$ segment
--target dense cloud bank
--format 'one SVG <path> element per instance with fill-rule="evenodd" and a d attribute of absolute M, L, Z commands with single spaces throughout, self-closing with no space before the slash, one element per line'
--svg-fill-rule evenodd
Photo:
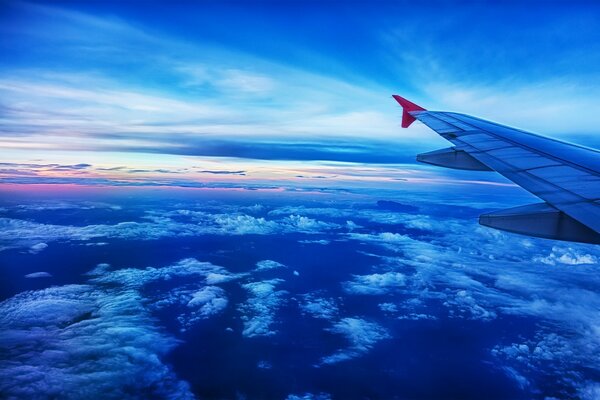
<path fill-rule="evenodd" d="M 553 392 L 565 397 L 594 398 L 599 389 L 594 377 L 600 372 L 598 330 L 600 303 L 598 270 L 599 250 L 592 246 L 547 241 L 511 235 L 477 226 L 472 220 L 459 217 L 433 217 L 416 213 L 416 208 L 393 210 L 369 205 L 268 206 L 190 205 L 144 211 L 137 220 L 81 226 L 43 223 L 31 218 L 1 218 L 4 229 L 0 235 L 5 250 L 39 258 L 61 243 L 88 244 L 101 240 L 159 240 L 166 238 L 254 235 L 269 236 L 273 242 L 292 236 L 298 245 L 323 249 L 342 244 L 352 245 L 358 255 L 369 257 L 372 266 L 360 273 L 348 273 L 332 287 L 292 292 L 287 280 L 305 280 L 302 257 L 292 264 L 260 257 L 234 273 L 225 267 L 187 257 L 169 265 L 119 269 L 103 262 L 85 274 L 83 283 L 24 292 L 0 303 L 0 391 L 14 397 L 54 396 L 75 398 L 102 394 L 106 399 L 142 396 L 192 398 L 190 386 L 175 375 L 172 368 L 163 361 L 191 329 L 209 319 L 229 315 L 240 321 L 239 327 L 226 329 L 250 342 L 279 336 L 286 327 L 281 322 L 283 309 L 319 323 L 321 334 L 338 340 L 344 345 L 327 349 L 312 359 L 310 368 L 330 368 L 359 360 L 377 347 L 396 339 L 395 323 L 443 323 L 451 320 L 487 325 L 515 317 L 530 321 L 536 328 L 517 337 L 499 334 L 486 350 L 486 362 L 524 391 L 545 391 L 549 381 L 556 381 Z M 153 315 L 165 311 L 173 315 L 179 329 L 169 334 Z M 30 281 L 53 283 L 53 271 L 26 274 Z M 348 304 L 357 300 L 372 307 L 373 313 L 356 313 Z M 289 398 L 322 398 L 329 395 L 305 393 Z M 271 362 L 263 359 L 260 369 L 272 370 Z M 38 212 L 41 204 L 34 210 L 21 207 L 20 213 Z"/>
<path fill-rule="evenodd" d="M 164 398 L 193 398 L 188 384 L 176 377 L 170 367 L 161 360 L 178 342 L 158 328 L 149 314 L 139 293 L 132 289 L 116 290 L 104 290 L 93 285 L 69 285 L 37 291 L 22 293 L 0 304 L 0 350 L 3 355 L 0 365 L 0 392 L 9 398 L 63 398 L 68 399 L 95 398 L 118 399 L 147 397 Z"/>

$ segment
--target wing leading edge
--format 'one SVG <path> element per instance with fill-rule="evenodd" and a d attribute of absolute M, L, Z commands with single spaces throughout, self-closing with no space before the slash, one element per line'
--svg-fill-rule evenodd
<path fill-rule="evenodd" d="M 523 206 L 482 215 L 479 220 L 480 224 L 502 230 L 533 236 L 559 240 L 600 244 L 600 151 L 563 142 L 463 114 L 445 112 L 429 111 L 395 94 L 394 99 L 403 107 L 402 127 L 407 128 L 417 119 L 454 145 L 448 148 L 418 155 L 418 161 L 448 168 L 487 171 L 494 170 L 541 199 L 541 203 Z"/>

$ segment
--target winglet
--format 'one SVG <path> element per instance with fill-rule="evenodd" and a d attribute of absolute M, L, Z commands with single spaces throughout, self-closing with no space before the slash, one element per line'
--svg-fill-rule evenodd
<path fill-rule="evenodd" d="M 417 105 L 402 97 L 397 95 L 391 96 L 402 106 L 403 110 L 402 122 L 401 127 L 405 128 L 409 127 L 416 118 L 410 114 L 410 112 L 417 111 L 426 111 L 425 109 Z"/>

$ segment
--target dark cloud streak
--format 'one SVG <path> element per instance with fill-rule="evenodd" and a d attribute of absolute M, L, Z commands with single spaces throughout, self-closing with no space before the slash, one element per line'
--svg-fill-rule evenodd
<path fill-rule="evenodd" d="M 196 138 L 192 138 L 188 140 L 181 140 L 182 144 L 176 147 L 165 148 L 160 146 L 152 147 L 133 147 L 119 148 L 123 151 L 182 155 L 191 156 L 228 157 L 263 160 L 314 161 L 319 160 L 376 164 L 414 163 L 415 154 L 425 148 L 408 148 L 405 143 L 384 141 L 341 139 L 326 139 L 310 141 L 299 139 L 263 141 L 240 140 L 232 139 L 204 140 Z M 107 148 L 103 150 L 117 150 L 117 148 Z"/>

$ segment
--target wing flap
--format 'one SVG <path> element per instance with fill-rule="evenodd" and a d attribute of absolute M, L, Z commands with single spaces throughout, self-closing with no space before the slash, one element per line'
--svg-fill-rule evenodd
<path fill-rule="evenodd" d="M 465 170 L 488 171 L 492 170 L 468 153 L 455 147 L 451 147 L 417 155 L 417 161 L 430 164 L 449 168 Z"/>
<path fill-rule="evenodd" d="M 497 229 L 532 236 L 558 240 L 562 240 L 600 244 L 600 234 L 587 227 L 563 212 L 546 203 L 539 203 L 530 205 L 512 208 L 482 215 L 479 220 L 480 224 Z"/>

